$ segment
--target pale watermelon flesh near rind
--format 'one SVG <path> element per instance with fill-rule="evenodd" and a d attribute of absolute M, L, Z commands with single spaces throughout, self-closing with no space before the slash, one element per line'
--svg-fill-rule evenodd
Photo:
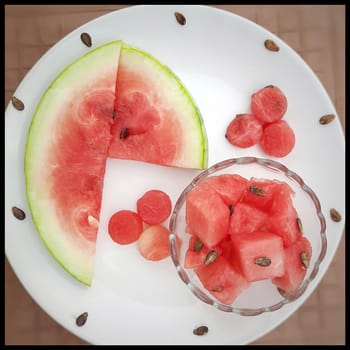
<path fill-rule="evenodd" d="M 27 198 L 34 223 L 46 247 L 61 265 L 78 280 L 87 285 L 91 284 L 93 273 L 96 239 L 107 151 L 111 137 L 112 113 L 113 113 L 115 85 L 121 41 L 116 41 L 93 50 L 67 67 L 51 84 L 43 96 L 34 114 L 27 139 L 25 158 L 25 169 Z"/>
<path fill-rule="evenodd" d="M 207 167 L 208 157 L 207 137 L 202 117 L 200 112 L 189 93 L 178 77 L 167 67 L 147 53 L 123 43 L 119 62 L 118 75 L 116 86 L 116 119 L 113 129 L 114 136 L 110 146 L 108 156 L 114 158 L 131 159 L 170 166 L 202 169 Z M 128 129 L 128 136 L 124 138 L 119 138 L 123 129 Z"/>

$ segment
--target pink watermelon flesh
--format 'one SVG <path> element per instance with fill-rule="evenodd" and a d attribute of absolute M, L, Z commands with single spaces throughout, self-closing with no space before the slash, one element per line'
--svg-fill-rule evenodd
<path fill-rule="evenodd" d="M 244 190 L 245 190 L 248 180 L 239 175 L 235 174 L 222 174 L 224 175 L 212 176 L 204 180 L 200 185 L 206 184 L 210 185 L 221 197 L 224 202 L 228 205 L 235 205 L 240 199 Z"/>
<path fill-rule="evenodd" d="M 212 248 L 222 240 L 227 235 L 229 224 L 230 211 L 228 207 L 214 189 L 204 184 L 203 186 L 198 186 L 188 193 L 186 199 L 186 223 L 191 229 L 208 248 Z"/>
<path fill-rule="evenodd" d="M 256 144 L 260 141 L 262 135 L 263 129 L 261 122 L 257 119 L 251 114 L 238 114 L 229 124 L 226 130 L 226 137 L 232 145 L 237 146 L 243 148 L 247 148 L 252 146 Z"/>
<path fill-rule="evenodd" d="M 302 237 L 297 224 L 297 212 L 293 205 L 292 197 L 295 193 L 288 184 L 277 180 L 252 178 L 248 180 L 226 174 L 211 177 L 203 181 L 188 194 L 186 204 L 186 215 L 187 231 L 191 236 L 185 257 L 185 268 L 193 268 L 207 290 L 220 301 L 230 305 L 242 291 L 249 286 L 250 282 L 262 280 L 271 280 L 279 287 L 287 292 L 295 290 L 299 286 L 305 275 L 305 267 L 300 265 L 300 252 L 305 251 L 311 258 L 311 246 L 308 240 Z M 217 251 L 217 257 L 213 264 L 204 265 L 205 259 L 210 250 Z M 200 252 L 195 252 L 193 248 L 194 241 L 198 238 L 205 244 Z M 228 229 L 220 224 L 220 215 L 226 223 L 227 209 L 231 206 Z M 268 258 L 272 262 L 267 266 L 261 266 L 256 262 L 258 258 Z M 258 195 L 248 189 L 252 186 L 258 187 L 263 195 Z M 231 281 L 232 276 L 236 276 L 238 284 L 242 283 L 241 289 Z M 206 244 L 209 236 L 211 245 Z"/>
<path fill-rule="evenodd" d="M 209 292 L 221 302 L 225 304 L 232 304 L 239 294 L 245 289 L 249 287 L 250 283 L 222 256 L 218 256 L 214 262 L 208 265 L 203 265 L 195 269 L 195 272 L 203 285 Z"/>
<path fill-rule="evenodd" d="M 312 249 L 311 245 L 309 241 L 306 237 L 300 237 L 299 239 L 287 248 L 285 249 L 286 255 L 285 272 L 282 276 L 273 278 L 272 282 L 278 287 L 284 291 L 288 293 L 293 293 L 300 286 L 303 281 L 307 271 L 307 268 L 303 264 L 301 258 L 301 253 L 305 252 L 308 256 L 309 259 L 311 259 L 312 253 Z"/>
<path fill-rule="evenodd" d="M 186 89 L 172 73 L 149 55 L 140 53 L 127 45 L 123 45 L 118 68 L 118 78 L 116 82 L 115 121 L 112 130 L 113 137 L 107 155 L 112 158 L 135 160 L 170 166 L 193 168 L 205 168 L 207 163 L 206 138 L 202 121 L 197 108 L 193 103 Z"/>
<path fill-rule="evenodd" d="M 290 153 L 293 149 L 295 145 L 295 135 L 293 130 L 285 120 L 279 120 L 279 121 L 265 125 L 263 131 L 260 141 L 260 145 L 263 151 L 268 155 L 276 157 L 284 157 Z"/>
<path fill-rule="evenodd" d="M 253 178 L 248 181 L 246 189 L 242 197 L 242 202 L 267 212 L 271 209 L 273 202 L 277 195 L 280 195 L 280 191 L 282 194 L 289 195 L 293 193 L 287 184 L 279 182 L 278 180 L 272 180 Z M 258 193 L 257 190 L 262 190 L 262 193 Z"/>
<path fill-rule="evenodd" d="M 283 117 L 287 109 L 287 105 L 288 105 L 286 96 L 283 93 L 277 86 L 272 86 L 272 85 L 263 88 L 251 95 L 251 110 L 254 116 L 263 123 L 270 123 L 278 121 Z"/>
<path fill-rule="evenodd" d="M 238 260 L 244 276 L 250 282 L 272 278 L 283 275 L 285 268 L 285 255 L 282 238 L 276 235 L 268 232 L 257 231 L 247 234 L 238 234 L 233 236 L 232 240 L 234 248 L 234 257 Z M 267 258 L 271 260 L 270 266 L 261 266 L 255 263 L 257 258 Z"/>
<path fill-rule="evenodd" d="M 259 209 L 258 209 L 242 202 L 235 204 L 230 220 L 230 226 L 229 233 L 231 234 L 248 233 L 253 232 L 258 230 L 262 230 L 262 231 L 266 230 L 266 225 L 268 221 L 268 214 Z"/>
<path fill-rule="evenodd" d="M 54 164 L 49 176 L 51 180 L 51 196 L 55 202 L 62 225 L 66 226 L 66 232 L 78 232 L 90 241 L 95 242 L 97 233 L 97 225 L 91 224 L 91 220 L 99 220 L 105 162 L 108 148 L 111 137 L 110 129 L 112 124 L 112 118 L 114 97 L 113 91 L 102 89 L 90 94 L 88 90 L 82 92 L 80 102 L 75 105 L 69 105 L 66 110 L 61 111 L 62 117 L 56 122 L 55 129 L 56 137 L 50 148 L 50 164 Z M 102 80 L 95 85 L 107 86 L 113 85 L 115 77 L 100 78 Z M 74 109 L 76 105 L 80 106 L 76 114 Z"/>
<path fill-rule="evenodd" d="M 286 193 L 281 192 L 280 194 L 275 196 L 273 205 L 270 210 L 268 222 L 266 226 L 269 231 L 279 235 L 283 238 L 284 246 L 287 247 L 294 243 L 301 236 L 301 232 L 299 230 L 297 222 L 298 215 L 296 210 L 293 204 L 291 197 Z"/>
<path fill-rule="evenodd" d="M 189 241 L 188 249 L 187 250 L 185 255 L 184 266 L 186 268 L 195 268 L 200 266 L 204 264 L 205 259 L 210 250 L 203 244 L 202 248 L 198 251 L 196 251 L 194 247 L 195 243 L 195 242 L 200 239 L 196 236 L 192 235 Z"/>

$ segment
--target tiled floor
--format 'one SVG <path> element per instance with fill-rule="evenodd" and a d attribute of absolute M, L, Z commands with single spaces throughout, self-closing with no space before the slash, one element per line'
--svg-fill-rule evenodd
<path fill-rule="evenodd" d="M 340 5 L 304 6 L 286 6 L 217 5 L 217 7 L 230 11 L 254 21 L 279 36 L 301 55 L 314 71 L 324 85 L 338 112 L 343 128 L 345 128 L 345 6 Z M 6 106 L 16 87 L 40 56 L 65 35 L 82 24 L 96 17 L 125 6 L 120 5 L 66 6 L 42 6 L 6 5 L 5 10 L 5 102 Z M 285 344 L 345 344 L 345 235 L 343 235 L 339 248 L 328 271 L 318 287 L 299 310 L 277 328 L 254 343 L 262 345 Z M 86 343 L 69 333 L 44 313 L 23 288 L 5 258 L 5 344 L 44 345 L 48 344 L 77 345 Z"/>

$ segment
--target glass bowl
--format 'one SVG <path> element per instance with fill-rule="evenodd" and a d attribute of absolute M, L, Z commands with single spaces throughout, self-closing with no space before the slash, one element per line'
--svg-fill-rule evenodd
<path fill-rule="evenodd" d="M 304 182 L 301 177 L 277 161 L 252 157 L 242 157 L 222 161 L 210 167 L 196 176 L 193 180 L 183 191 L 175 204 L 169 225 L 170 231 L 169 237 L 171 257 L 180 278 L 188 287 L 194 295 L 202 301 L 213 306 L 222 311 L 236 313 L 243 316 L 252 316 L 267 312 L 276 311 L 288 303 L 295 301 L 303 294 L 317 274 L 321 263 L 325 256 L 327 249 L 327 242 L 325 233 L 326 227 L 325 217 L 322 213 L 320 203 L 315 193 Z M 205 289 L 193 270 L 184 268 L 184 259 L 188 245 L 190 234 L 186 232 L 186 196 L 191 190 L 208 177 L 222 174 L 237 174 L 249 179 L 253 177 L 261 179 L 275 179 L 287 183 L 295 193 L 292 198 L 293 204 L 302 223 L 303 235 L 310 241 L 312 252 L 310 263 L 303 281 L 296 291 L 288 294 L 282 292 L 269 280 L 255 281 L 237 297 L 232 304 L 228 305 L 222 303 L 218 300 Z M 181 244 L 177 244 L 180 240 Z"/>

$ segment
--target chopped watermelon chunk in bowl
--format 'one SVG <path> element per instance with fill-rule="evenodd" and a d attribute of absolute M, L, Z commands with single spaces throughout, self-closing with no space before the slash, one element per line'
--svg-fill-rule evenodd
<path fill-rule="evenodd" d="M 196 176 L 180 195 L 174 207 L 169 225 L 170 233 L 169 238 L 171 257 L 178 275 L 196 297 L 222 311 L 231 312 L 244 316 L 252 316 L 267 312 L 276 311 L 285 305 L 298 299 L 304 293 L 316 276 L 327 251 L 326 223 L 318 197 L 299 175 L 277 161 L 253 157 L 242 157 L 225 160 L 213 165 Z"/>

